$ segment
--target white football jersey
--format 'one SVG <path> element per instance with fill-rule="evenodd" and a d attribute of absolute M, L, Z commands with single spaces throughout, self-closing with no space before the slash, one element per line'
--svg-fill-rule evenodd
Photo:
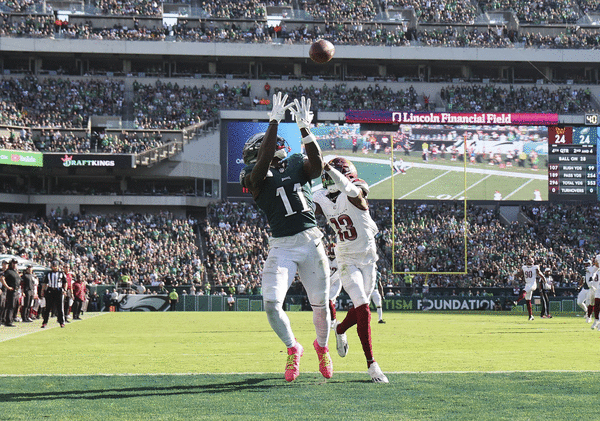
<path fill-rule="evenodd" d="M 586 268 L 585 281 L 589 287 L 591 281 L 592 283 L 594 280 L 594 276 L 596 273 L 598 269 L 595 265 L 591 265 L 587 267 Z"/>
<path fill-rule="evenodd" d="M 537 265 L 524 265 L 522 268 L 526 284 L 535 284 L 538 276 L 537 273 L 539 266 Z"/>
<path fill-rule="evenodd" d="M 313 194 L 313 200 L 319 204 L 329 224 L 336 231 L 337 239 L 335 251 L 337 257 L 346 261 L 351 260 L 358 264 L 368 264 L 377 261 L 378 256 L 376 250 L 375 236 L 378 232 L 378 229 L 371 217 L 368 210 L 362 210 L 353 205 L 346 194 L 340 193 L 335 202 L 331 201 L 326 195 L 328 193 L 324 190 L 319 190 Z"/>

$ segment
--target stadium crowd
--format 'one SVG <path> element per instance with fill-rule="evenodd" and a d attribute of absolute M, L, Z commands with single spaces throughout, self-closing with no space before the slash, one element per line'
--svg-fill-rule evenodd
<path fill-rule="evenodd" d="M 559 87 L 552 90 L 540 87 L 524 88 L 516 88 L 512 85 L 508 88 L 492 85 L 480 85 L 470 84 L 462 86 L 448 86 L 441 89 L 440 96 L 446 103 L 447 110 L 456 112 L 467 111 L 481 112 L 502 110 L 508 112 L 536 112 L 540 113 L 551 112 L 565 114 L 584 113 L 594 109 L 594 105 L 589 88 L 583 89 L 578 89 L 574 87 Z"/>
<path fill-rule="evenodd" d="M 0 78 L 0 93 L 2 100 L 0 104 L 0 124 L 14 126 L 37 127 L 56 127 L 69 128 L 86 126 L 91 115 L 120 115 L 122 111 L 124 84 L 119 81 L 98 78 L 83 80 L 59 78 L 61 77 L 40 79 L 30 76 L 19 78 Z"/>
<path fill-rule="evenodd" d="M 446 28 L 409 27 L 406 21 L 399 23 L 393 20 L 373 21 L 372 16 L 377 8 L 374 3 L 320 2 L 306 2 L 303 6 L 308 17 L 306 21 L 283 21 L 278 25 L 267 22 L 262 5 L 251 1 L 237 2 L 204 2 L 202 6 L 202 18 L 181 17 L 176 24 L 144 24 L 137 20 L 150 2 L 135 2 L 136 10 L 123 15 L 134 16 L 130 24 L 109 25 L 93 17 L 83 23 L 57 20 L 53 14 L 33 14 L 13 18 L 8 12 L 0 13 L 0 36 L 110 40 L 179 41 L 205 42 L 302 43 L 311 43 L 320 38 L 328 39 L 337 45 L 360 45 L 389 46 L 422 45 L 456 47 L 482 47 L 493 48 L 516 47 L 557 48 L 598 48 L 600 35 L 595 28 L 569 25 L 581 15 L 574 15 L 573 3 L 540 2 L 532 4 L 520 2 L 488 2 L 482 5 L 482 10 L 512 10 L 519 14 L 522 23 L 538 24 L 541 19 L 552 23 L 561 22 L 566 25 L 556 34 L 551 35 L 534 26 L 524 26 L 517 30 L 509 30 L 506 24 L 471 27 L 478 10 L 471 3 L 404 0 L 381 5 L 383 10 L 390 6 L 414 8 L 420 22 L 447 24 Z M 111 10 L 110 14 L 119 14 L 119 11 L 132 10 L 133 2 L 101 2 L 104 10 Z M 595 3 L 581 0 L 580 10 L 595 11 L 599 8 Z"/>
<path fill-rule="evenodd" d="M 552 232 L 541 232 L 535 224 L 502 224 L 496 209 L 469 205 L 467 213 L 467 275 L 437 275 L 429 277 L 429 287 L 462 288 L 503 287 L 518 288 L 520 281 L 514 278 L 514 274 L 523 263 L 524 256 L 536 255 L 536 262 L 542 266 L 552 268 L 557 287 L 575 287 L 579 281 L 585 255 L 589 256 L 599 244 L 589 232 L 584 235 L 589 239 L 584 248 L 578 243 L 571 242 L 567 247 L 558 241 L 554 244 L 551 238 Z M 394 258 L 396 271 L 437 272 L 461 272 L 465 270 L 464 216 L 461 203 L 453 204 L 395 204 L 395 241 L 392 236 L 390 203 L 385 201 L 371 201 L 371 212 L 380 229 L 381 235 L 378 240 L 380 259 L 378 266 L 391 286 L 400 287 L 404 285 L 402 277 L 390 275 Z M 257 269 L 266 257 L 266 246 L 267 232 L 264 219 L 253 205 L 241 202 L 211 205 L 207 222 L 207 267 L 224 284 L 252 283 L 259 281 Z M 600 215 L 597 208 L 591 208 L 586 215 L 595 219 L 595 225 L 600 224 Z M 527 212 L 537 206 L 525 206 L 523 211 Z M 332 233 L 324 227 L 331 242 Z M 573 236 L 579 241 L 581 234 Z"/>
<path fill-rule="evenodd" d="M 200 257 L 195 230 L 197 223 L 194 219 L 177 219 L 167 212 L 153 214 L 71 215 L 57 207 L 45 218 L 32 218 L 0 217 L 0 254 L 16 255 L 48 267 L 54 259 L 69 267 L 74 276 L 82 278 L 90 285 L 115 284 L 120 282 L 123 274 L 127 274 L 131 280 L 131 284 L 151 286 L 185 284 L 194 284 L 203 289 L 204 265 Z"/>
<path fill-rule="evenodd" d="M 27 76 L 21 78 L 11 77 L 0 79 L 0 123 L 9 127 L 5 135 L 0 137 L 0 148 L 7 149 L 70 152 L 138 153 L 164 144 L 160 134 L 151 137 L 146 133 L 124 132 L 118 136 L 103 136 L 97 140 L 89 133 L 82 137 L 64 129 L 86 128 L 90 115 L 122 115 L 125 88 L 122 82 L 115 81 L 109 82 L 104 78 L 91 78 L 84 81 L 62 77 L 48 77 L 43 79 Z M 164 130 L 178 130 L 205 121 L 212 121 L 218 116 L 219 110 L 236 109 L 249 110 L 270 103 L 264 87 L 254 88 L 250 81 L 229 85 L 227 80 L 209 85 L 181 85 L 171 82 L 164 83 L 159 80 L 153 84 L 134 81 L 132 106 L 135 129 Z M 448 111 L 506 111 L 555 112 L 563 114 L 582 114 L 596 109 L 590 90 L 572 87 L 531 87 L 462 84 L 443 86 L 439 92 L 439 99 Z M 310 97 L 320 111 L 341 111 L 349 109 L 375 109 L 420 110 L 430 107 L 430 98 L 411 86 L 394 89 L 388 84 L 375 83 L 360 87 L 347 83 L 325 83 L 321 85 L 299 83 L 285 90 L 292 100 L 304 96 Z M 282 87 L 272 86 L 270 94 L 281 91 Z M 30 128 L 45 128 L 41 133 L 32 133 Z"/>
<path fill-rule="evenodd" d="M 388 7 L 405 8 L 414 9 L 419 22 L 426 23 L 463 23 L 470 24 L 474 23 L 478 10 L 476 6 L 471 2 L 462 2 L 455 0 L 387 0 L 386 2 Z"/>
<path fill-rule="evenodd" d="M 575 23 L 580 17 L 577 1 L 568 0 L 558 1 L 554 1 L 544 0 L 536 2 L 524 2 L 516 0 L 486 0 L 478 2 L 481 8 L 485 12 L 489 11 L 506 10 L 514 12 L 521 23 L 545 24 L 570 23 Z M 580 2 L 583 4 L 589 3 L 585 0 Z M 587 12 L 589 7 L 583 9 Z"/>
<path fill-rule="evenodd" d="M 54 208 L 46 218 L 0 217 L 0 254 L 16 255 L 45 265 L 54 260 L 62 261 L 73 275 L 91 285 L 119 285 L 135 292 L 141 286 L 156 287 L 155 292 L 166 286 L 187 285 L 191 294 L 261 294 L 260 270 L 267 253 L 268 224 L 254 204 L 243 202 L 222 202 L 209 205 L 206 218 L 200 221 L 175 218 L 167 212 L 151 214 L 70 215 L 64 210 Z M 395 203 L 395 233 L 393 239 L 391 223 L 391 202 L 371 200 L 371 214 L 381 230 L 377 239 L 380 258 L 378 266 L 388 293 L 411 293 L 421 289 L 426 281 L 432 295 L 439 288 L 464 290 L 500 287 L 518 289 L 521 283 L 514 275 L 529 255 L 542 267 L 551 268 L 556 287 L 574 290 L 581 278 L 585 260 L 598 250 L 600 244 L 594 234 L 600 225 L 600 209 L 597 205 L 535 204 L 522 206 L 522 213 L 530 219 L 529 223 L 502 223 L 497 210 L 488 206 L 468 205 L 466 225 L 464 224 L 463 203 Z M 419 272 L 465 272 L 465 226 L 467 231 L 466 275 L 431 275 L 427 278 L 416 276 L 411 290 L 404 289 L 406 278 L 398 274 L 404 271 Z M 328 243 L 334 238 L 333 233 L 321 221 Z"/>

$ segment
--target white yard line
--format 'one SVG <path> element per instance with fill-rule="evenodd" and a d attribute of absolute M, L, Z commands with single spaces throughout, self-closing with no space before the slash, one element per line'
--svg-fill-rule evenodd
<path fill-rule="evenodd" d="M 31 334 L 43 332 L 50 329 L 58 328 L 61 326 L 56 322 L 56 318 L 50 319 L 47 327 L 43 329 L 41 327 L 42 321 L 41 318 L 29 323 L 18 322 L 14 324 L 17 326 L 13 328 L 8 328 L 4 326 L 0 326 L 0 342 L 4 342 L 10 340 L 18 338 Z M 88 319 L 109 313 L 93 312 L 95 313 L 86 313 L 85 318 L 67 323 L 65 325 L 65 329 L 68 329 L 71 324 L 82 322 Z"/>
<path fill-rule="evenodd" d="M 398 199 L 402 199 L 408 196 L 426 186 L 434 182 L 440 178 L 445 176 L 446 175 L 452 171 L 450 171 L 448 170 L 437 177 L 433 179 L 413 190 L 398 198 Z"/>
<path fill-rule="evenodd" d="M 527 183 L 522 184 L 519 188 L 516 189 L 512 192 L 503 198 L 502 200 L 505 200 L 509 198 L 534 180 L 531 179 L 526 182 Z"/>
<path fill-rule="evenodd" d="M 468 187 L 467 190 L 471 189 L 473 187 L 482 182 L 488 178 L 492 176 L 491 175 L 487 175 L 487 176 L 481 179 Z M 452 198 L 453 201 L 455 199 L 466 193 L 464 189 L 463 191 L 453 197 Z"/>

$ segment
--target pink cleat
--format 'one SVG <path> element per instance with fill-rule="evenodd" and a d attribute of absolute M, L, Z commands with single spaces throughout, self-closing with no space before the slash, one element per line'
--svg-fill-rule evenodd
<path fill-rule="evenodd" d="M 299 363 L 304 351 L 302 345 L 297 342 L 294 347 L 288 348 L 288 355 L 285 372 L 285 377 L 286 381 L 290 382 L 295 380 L 299 375 Z"/>
<path fill-rule="evenodd" d="M 327 346 L 323 347 L 319 346 L 319 345 L 316 339 L 313 344 L 318 356 L 319 362 L 319 370 L 324 377 L 328 379 L 332 377 L 333 373 L 333 367 L 331 359 L 329 354 L 329 350 Z"/>

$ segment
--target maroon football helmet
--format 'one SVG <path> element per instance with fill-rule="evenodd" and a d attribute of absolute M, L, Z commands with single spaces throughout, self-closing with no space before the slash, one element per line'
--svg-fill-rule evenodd
<path fill-rule="evenodd" d="M 353 163 L 345 158 L 341 157 L 337 157 L 331 160 L 327 163 L 345 176 L 352 182 L 359 180 L 358 176 L 357 171 Z M 336 186 L 334 182 L 329 175 L 325 172 L 323 172 L 322 177 L 322 182 L 323 188 L 327 189 L 329 193 L 335 193 L 339 191 Z"/>

